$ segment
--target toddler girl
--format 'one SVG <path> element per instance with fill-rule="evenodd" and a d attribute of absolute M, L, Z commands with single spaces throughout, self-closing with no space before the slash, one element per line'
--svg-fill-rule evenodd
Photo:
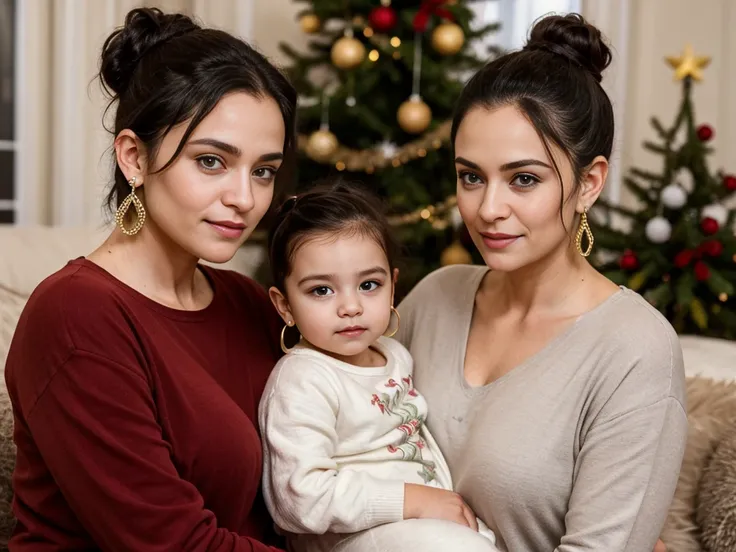
<path fill-rule="evenodd" d="M 391 338 L 401 321 L 393 305 L 394 286 L 398 272 L 395 266 L 395 248 L 387 222 L 373 198 L 359 189 L 337 183 L 290 199 L 280 208 L 269 239 L 269 255 L 275 284 L 268 293 L 285 323 L 281 343 L 286 354 L 273 370 L 261 401 L 259 416 L 264 448 L 264 495 L 270 512 L 295 552 L 386 550 L 386 544 L 399 538 L 404 545 L 421 545 L 422 550 L 469 550 L 483 552 L 495 550 L 495 537 L 453 490 L 449 470 L 436 444 L 425 425 L 428 404 L 412 384 L 412 358 L 404 347 Z M 301 337 L 296 345 L 288 349 L 287 342 L 297 330 Z M 419 518 L 444 520 L 414 524 L 401 521 Z"/>

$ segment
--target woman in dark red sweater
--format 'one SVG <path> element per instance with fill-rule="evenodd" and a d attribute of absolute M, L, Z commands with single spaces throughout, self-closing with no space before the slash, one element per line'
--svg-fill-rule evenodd
<path fill-rule="evenodd" d="M 108 202 L 117 206 L 116 229 L 99 249 L 73 262 L 43 282 L 31 297 L 19 322 L 7 360 L 6 377 L 14 408 L 17 463 L 14 476 L 17 528 L 9 547 L 13 551 L 107 550 L 124 551 L 274 551 L 264 542 L 271 525 L 260 497 L 261 449 L 257 428 L 257 408 L 264 384 L 279 354 L 279 321 L 260 286 L 240 275 L 203 266 L 198 261 L 223 262 L 231 258 L 269 208 L 277 170 L 294 143 L 293 133 L 296 93 L 284 77 L 251 47 L 224 32 L 201 28 L 183 15 L 166 15 L 150 8 L 130 11 L 123 27 L 111 35 L 103 47 L 100 77 L 118 104 L 114 126 L 115 180 Z"/>

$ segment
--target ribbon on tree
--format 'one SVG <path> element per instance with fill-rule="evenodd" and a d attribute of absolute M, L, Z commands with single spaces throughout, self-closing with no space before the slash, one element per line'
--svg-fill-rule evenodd
<path fill-rule="evenodd" d="M 441 6 L 447 2 L 446 0 L 424 0 L 421 5 L 413 20 L 413 25 L 415 32 L 420 33 L 425 32 L 430 18 L 433 14 L 449 21 L 454 21 L 454 18 L 451 12 Z"/>

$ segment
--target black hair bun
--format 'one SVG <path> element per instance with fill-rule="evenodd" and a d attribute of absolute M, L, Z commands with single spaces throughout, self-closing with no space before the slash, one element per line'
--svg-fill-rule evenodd
<path fill-rule="evenodd" d="M 138 8 L 129 12 L 122 27 L 114 31 L 103 44 L 100 74 L 104 86 L 118 96 L 127 89 L 140 59 L 153 48 L 181 35 L 201 28 L 190 18 L 181 14 L 165 14 L 157 8 Z"/>
<path fill-rule="evenodd" d="M 565 57 L 574 63 L 590 72 L 599 83 L 602 79 L 602 72 L 611 64 L 612 56 L 610 48 L 605 44 L 602 34 L 598 28 L 590 24 L 579 14 L 569 14 L 564 16 L 556 15 L 541 18 L 532 28 L 525 50 L 546 50 Z"/>

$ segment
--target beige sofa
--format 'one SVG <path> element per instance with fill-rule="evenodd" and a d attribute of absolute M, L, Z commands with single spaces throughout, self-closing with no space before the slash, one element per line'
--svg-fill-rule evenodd
<path fill-rule="evenodd" d="M 736 518 L 728 516 L 730 511 L 736 517 L 736 502 L 728 502 L 729 497 L 736 497 L 736 477 L 729 476 L 729 469 L 736 471 L 736 433 L 731 429 L 736 419 L 736 383 L 729 383 L 736 379 L 736 343 L 686 336 L 681 337 L 688 377 L 688 393 L 691 433 L 675 500 L 662 535 L 670 551 L 681 552 L 736 550 Z M 84 255 L 100 244 L 108 232 L 104 229 L 0 226 L 0 368 L 4 368 L 7 349 L 19 315 L 28 296 L 41 280 L 64 265 L 69 259 Z M 3 378 L 0 378 L 0 550 L 4 548 L 12 523 L 9 504 L 12 494 L 10 482 L 14 453 L 12 442 L 12 417 Z M 225 266 L 249 275 L 254 274 L 263 257 L 259 247 L 245 247 Z M 704 549 L 703 541 L 712 546 Z"/>

